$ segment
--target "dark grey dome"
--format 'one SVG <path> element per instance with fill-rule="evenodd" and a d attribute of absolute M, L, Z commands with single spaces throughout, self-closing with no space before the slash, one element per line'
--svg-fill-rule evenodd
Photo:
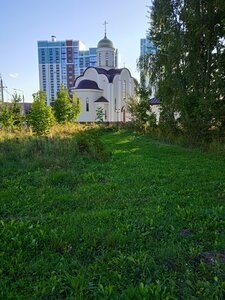
<path fill-rule="evenodd" d="M 98 42 L 97 48 L 110 48 L 114 49 L 114 47 L 112 41 L 107 38 L 105 34 L 105 37 Z"/>
<path fill-rule="evenodd" d="M 95 81 L 89 80 L 82 80 L 75 89 L 93 89 L 100 90 L 100 89 Z"/>

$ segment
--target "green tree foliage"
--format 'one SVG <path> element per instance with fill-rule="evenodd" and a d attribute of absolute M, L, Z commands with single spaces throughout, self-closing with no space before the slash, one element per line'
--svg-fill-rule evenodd
<path fill-rule="evenodd" d="M 10 107 L 11 112 L 13 116 L 13 126 L 16 127 L 20 127 L 22 126 L 24 121 L 24 117 L 22 113 L 21 106 L 22 100 L 21 96 L 16 93 L 12 96 L 12 103 Z"/>
<path fill-rule="evenodd" d="M 75 122 L 76 121 L 78 117 L 81 112 L 82 106 L 81 108 L 81 103 L 76 93 L 74 91 L 73 94 L 73 98 L 71 103 L 71 107 L 70 114 L 68 120 L 68 121 L 73 122 Z"/>
<path fill-rule="evenodd" d="M 103 123 L 104 119 L 104 112 L 102 107 L 97 107 L 96 110 L 96 121 L 99 123 Z"/>
<path fill-rule="evenodd" d="M 130 112 L 131 116 L 132 122 L 134 125 L 136 130 L 141 131 L 151 130 L 152 129 L 156 127 L 156 118 L 154 114 L 151 110 L 149 100 L 149 91 L 141 82 L 140 86 L 136 81 L 135 93 L 136 91 L 136 97 L 130 98 L 127 104 L 128 110 Z"/>
<path fill-rule="evenodd" d="M 148 100 L 140 100 L 139 98 L 135 97 L 134 98 L 130 98 L 127 104 L 128 110 L 130 112 L 131 116 L 131 120 L 136 130 L 140 131 L 141 132 L 151 131 L 152 129 L 156 127 L 156 117 L 154 113 L 152 113 L 149 102 Z"/>
<path fill-rule="evenodd" d="M 54 114 L 57 122 L 59 123 L 63 123 L 67 122 L 70 115 L 71 109 L 71 105 L 70 98 L 68 92 L 64 87 L 62 84 L 60 89 L 57 93 L 57 97 L 54 102 Z"/>
<path fill-rule="evenodd" d="M 13 115 L 10 108 L 7 104 L 1 104 L 0 111 L 0 124 L 1 128 L 8 129 L 12 129 L 13 127 L 14 122 L 13 121 Z"/>
<path fill-rule="evenodd" d="M 59 92 L 57 94 L 57 98 L 55 99 L 54 108 L 54 114 L 57 122 L 60 123 L 72 122 L 76 120 L 81 111 L 80 101 L 79 100 L 75 93 L 74 94 L 73 99 L 71 100 L 68 93 L 68 90 L 65 89 L 63 85 L 62 85 Z"/>
<path fill-rule="evenodd" d="M 21 97 L 17 94 L 16 93 L 12 96 L 12 100 L 11 103 L 5 103 L 1 104 L 0 113 L 0 123 L 2 128 L 9 129 L 14 129 L 22 126 L 24 121 L 24 118 L 22 113 L 20 104 L 22 101 Z"/>
<path fill-rule="evenodd" d="M 55 121 L 54 115 L 51 107 L 47 105 L 46 100 L 46 96 L 44 92 L 40 91 L 35 95 L 34 100 L 27 118 L 28 118 L 28 121 L 32 128 L 33 132 L 34 132 L 38 135 L 41 135 L 46 133 L 53 125 Z"/>
<path fill-rule="evenodd" d="M 162 107 L 161 122 L 166 126 L 167 130 L 176 131 L 178 127 L 182 130 L 184 134 L 195 139 L 203 139 L 207 138 L 212 127 L 223 131 L 225 127 L 225 89 L 224 85 L 225 75 L 225 44 L 224 39 L 225 29 L 225 2 L 221 0 L 153 0 L 150 13 L 150 22 L 149 37 L 157 48 L 156 54 L 151 54 L 141 58 L 139 62 L 140 69 L 148 73 L 151 81 L 157 88 L 157 96 L 161 99 Z M 177 121 L 174 114 L 179 111 L 179 118 Z"/>

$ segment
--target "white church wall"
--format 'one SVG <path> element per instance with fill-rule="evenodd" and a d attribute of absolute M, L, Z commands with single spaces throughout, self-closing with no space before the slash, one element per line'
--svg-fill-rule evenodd
<path fill-rule="evenodd" d="M 160 106 L 158 105 L 151 105 L 150 107 L 152 112 L 156 115 L 156 123 L 158 124 L 159 123 L 160 113 Z"/>
<path fill-rule="evenodd" d="M 121 73 L 121 106 L 126 106 L 128 100 L 132 95 L 133 97 L 134 92 L 133 87 L 133 79 L 130 75 L 130 73 L 127 69 L 123 69 L 123 71 Z M 125 92 L 124 90 L 125 88 Z"/>
<path fill-rule="evenodd" d="M 113 95 L 112 112 L 114 122 L 121 121 L 121 82 L 120 75 L 116 75 L 114 78 L 113 83 Z M 115 100 L 116 98 L 116 102 L 115 104 Z"/>
<path fill-rule="evenodd" d="M 129 97 L 134 95 L 134 84 L 133 79 L 130 75 L 130 73 L 127 69 L 123 69 L 121 73 L 115 76 L 113 82 L 113 86 L 112 109 L 112 113 L 114 121 L 118 121 L 120 122 L 124 120 L 123 112 L 121 110 L 122 108 L 125 109 L 125 118 L 128 122 L 130 118 L 129 114 L 126 109 L 127 102 L 129 98 Z"/>
<path fill-rule="evenodd" d="M 102 91 L 96 90 L 92 90 L 84 89 L 86 90 L 78 89 L 76 91 L 77 95 L 79 98 L 80 99 L 82 108 L 81 113 L 78 118 L 78 122 L 95 122 L 96 114 L 95 110 L 96 108 L 95 102 L 98 98 L 102 96 Z M 89 102 L 89 109 L 87 112 L 87 98 Z"/>
<path fill-rule="evenodd" d="M 113 89 L 113 85 L 114 84 L 110 83 L 108 85 L 108 98 L 107 98 L 109 101 L 109 118 L 110 122 L 114 122 L 114 121 L 113 110 L 114 112 L 113 105 L 114 101 L 113 98 L 114 100 Z"/>
<path fill-rule="evenodd" d="M 96 81 L 97 81 L 97 77 L 98 77 L 97 71 L 93 68 L 90 68 L 86 69 L 86 70 L 83 77 L 82 76 L 82 80 L 85 79 Z"/>
<path fill-rule="evenodd" d="M 96 81 L 99 87 L 99 88 L 103 90 L 103 96 L 108 100 L 110 99 L 107 99 L 108 95 L 108 88 L 109 82 L 107 78 L 104 74 L 98 74 Z"/>

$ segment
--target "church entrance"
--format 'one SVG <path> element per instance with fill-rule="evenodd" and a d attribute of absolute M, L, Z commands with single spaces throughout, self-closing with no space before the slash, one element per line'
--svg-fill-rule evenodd
<path fill-rule="evenodd" d="M 122 122 L 125 123 L 126 121 L 126 111 L 124 105 L 121 109 L 122 115 Z"/>

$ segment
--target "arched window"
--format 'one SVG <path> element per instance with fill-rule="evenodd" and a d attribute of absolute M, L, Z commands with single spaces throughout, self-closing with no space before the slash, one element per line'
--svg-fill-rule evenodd
<path fill-rule="evenodd" d="M 108 66 L 109 62 L 109 53 L 107 51 L 105 56 L 106 62 L 106 66 Z"/>
<path fill-rule="evenodd" d="M 126 97 L 126 82 L 124 79 L 123 84 L 122 92 L 123 94 L 123 99 L 127 98 Z"/>
<path fill-rule="evenodd" d="M 99 53 L 99 66 L 101 66 L 101 53 Z"/>
<path fill-rule="evenodd" d="M 89 112 L 89 98 L 87 96 L 86 101 L 86 111 Z"/>

